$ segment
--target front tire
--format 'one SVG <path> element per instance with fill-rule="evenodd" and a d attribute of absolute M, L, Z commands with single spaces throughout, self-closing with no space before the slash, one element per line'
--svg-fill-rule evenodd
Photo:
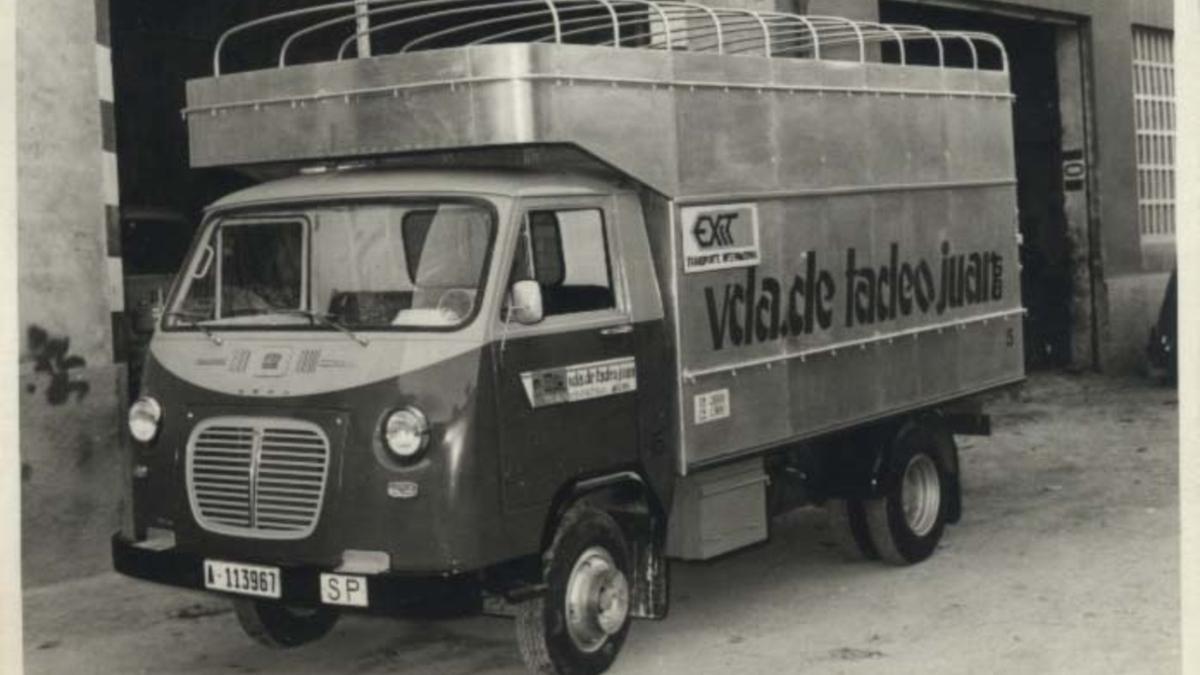
<path fill-rule="evenodd" d="M 325 607 L 301 607 L 272 602 L 241 599 L 234 599 L 233 604 L 240 626 L 247 635 L 264 646 L 279 649 L 293 648 L 316 641 L 330 632 L 339 618 L 338 611 Z"/>
<path fill-rule="evenodd" d="M 532 672 L 565 675 L 594 675 L 606 671 L 614 661 L 624 642 L 630 623 L 630 567 L 627 543 L 620 528 L 608 513 L 589 507 L 575 507 L 565 515 L 544 558 L 544 576 L 546 588 L 542 596 L 518 605 L 516 628 L 519 651 Z"/>
<path fill-rule="evenodd" d="M 952 496 L 952 481 L 940 453 L 935 430 L 914 425 L 907 428 L 898 436 L 889 460 L 885 484 L 889 486 L 883 497 L 865 501 L 866 522 L 871 541 L 884 562 L 899 566 L 912 565 L 925 560 L 933 554 L 944 532 Z"/>

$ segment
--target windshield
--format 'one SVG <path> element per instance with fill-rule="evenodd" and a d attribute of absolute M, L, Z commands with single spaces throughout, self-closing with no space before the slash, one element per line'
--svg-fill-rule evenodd
<path fill-rule="evenodd" d="M 195 252 L 173 307 L 166 317 L 167 327 L 288 326 L 328 323 L 347 328 L 451 328 L 461 326 L 475 314 L 494 230 L 492 211 L 481 205 L 463 202 L 424 202 L 323 206 L 296 215 L 240 216 L 222 219 Z"/>

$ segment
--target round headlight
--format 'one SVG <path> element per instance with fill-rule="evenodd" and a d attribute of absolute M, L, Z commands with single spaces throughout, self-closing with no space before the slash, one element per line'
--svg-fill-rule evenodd
<path fill-rule="evenodd" d="M 137 440 L 144 443 L 152 441 L 157 434 L 162 416 L 162 409 L 160 405 L 155 399 L 148 397 L 142 397 L 131 406 L 128 417 L 128 424 L 131 435 Z"/>
<path fill-rule="evenodd" d="M 411 459 L 424 449 L 428 442 L 429 433 L 426 417 L 419 409 L 411 406 L 391 413 L 386 419 L 383 431 L 385 443 L 390 451 L 402 459 Z"/>

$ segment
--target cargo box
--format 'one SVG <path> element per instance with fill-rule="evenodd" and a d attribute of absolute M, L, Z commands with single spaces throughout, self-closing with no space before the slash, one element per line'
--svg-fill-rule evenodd
<path fill-rule="evenodd" d="M 193 165 L 287 166 L 316 162 L 367 160 L 404 165 L 520 165 L 567 170 L 607 170 L 641 185 L 648 229 L 676 346 L 679 471 L 1000 386 L 1023 378 L 1015 172 L 1008 71 L 637 49 L 525 43 L 464 47 L 232 74 L 190 82 L 188 116 Z"/>

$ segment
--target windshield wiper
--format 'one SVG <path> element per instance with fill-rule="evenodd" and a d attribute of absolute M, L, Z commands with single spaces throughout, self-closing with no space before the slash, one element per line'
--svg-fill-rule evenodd
<path fill-rule="evenodd" d="M 306 317 L 315 324 L 319 323 L 320 325 L 334 329 L 346 335 L 363 347 L 369 346 L 369 341 L 365 338 L 359 335 L 346 326 L 335 320 L 335 315 L 317 312 L 312 310 L 294 309 L 272 309 L 271 313 L 299 316 Z"/>
<path fill-rule="evenodd" d="M 223 345 L 223 339 L 213 333 L 211 329 L 195 319 L 208 319 L 207 315 L 179 310 L 168 312 L 164 315 L 168 318 L 174 318 L 178 320 L 188 327 L 197 329 L 203 332 L 215 345 L 219 346 Z"/>

